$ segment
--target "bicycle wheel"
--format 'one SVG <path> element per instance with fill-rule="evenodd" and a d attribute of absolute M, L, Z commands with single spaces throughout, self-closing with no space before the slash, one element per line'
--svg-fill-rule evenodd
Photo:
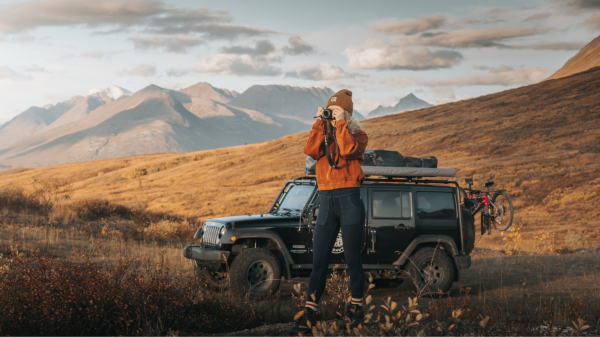
<path fill-rule="evenodd" d="M 491 205 L 490 210 L 490 214 L 493 218 L 493 223 L 495 228 L 501 231 L 506 231 L 511 225 L 513 221 L 514 211 L 513 204 L 511 199 L 509 195 L 504 191 L 497 191 L 493 196 Z"/>

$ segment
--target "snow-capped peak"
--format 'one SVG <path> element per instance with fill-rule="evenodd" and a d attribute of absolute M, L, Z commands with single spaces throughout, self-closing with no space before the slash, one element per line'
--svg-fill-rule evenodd
<path fill-rule="evenodd" d="M 95 88 L 91 89 L 88 93 L 88 95 L 93 95 L 98 97 L 102 97 L 104 93 L 104 95 L 112 99 L 112 100 L 116 100 L 123 96 L 128 96 L 132 94 L 129 90 L 123 88 L 118 86 L 111 86 L 104 90 L 102 90 Z"/>

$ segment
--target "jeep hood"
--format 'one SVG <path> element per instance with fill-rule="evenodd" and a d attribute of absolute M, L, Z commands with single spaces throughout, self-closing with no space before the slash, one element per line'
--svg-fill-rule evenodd
<path fill-rule="evenodd" d="M 293 221 L 297 222 L 299 217 L 296 213 L 288 216 L 282 215 L 276 215 L 264 213 L 261 218 L 261 214 L 251 215 L 241 215 L 224 217 L 214 218 L 208 219 L 207 222 L 218 222 L 226 224 L 230 224 L 235 221 L 235 227 L 262 227 L 266 225 L 271 224 Z"/>

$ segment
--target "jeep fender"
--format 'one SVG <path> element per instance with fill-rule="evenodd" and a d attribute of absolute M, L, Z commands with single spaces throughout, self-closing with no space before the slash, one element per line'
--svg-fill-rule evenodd
<path fill-rule="evenodd" d="M 416 238 L 410 243 L 406 249 L 397 260 L 392 263 L 394 265 L 403 265 L 407 262 L 409 257 L 418 246 L 424 244 L 430 243 L 439 244 L 444 248 L 455 265 L 456 275 L 455 281 L 458 281 L 460 269 L 459 264 L 456 258 L 460 254 L 455 242 L 450 236 L 444 235 L 423 235 Z"/>
<path fill-rule="evenodd" d="M 221 237 L 220 243 L 225 244 L 235 244 L 235 241 L 231 240 L 232 236 L 235 236 L 237 242 L 240 239 L 256 238 L 257 239 L 268 239 L 274 241 L 278 246 L 279 250 L 280 250 L 285 261 L 285 276 L 288 281 L 291 277 L 290 266 L 294 264 L 293 258 L 292 257 L 280 236 L 276 233 L 263 230 L 243 229 L 229 230 Z"/>

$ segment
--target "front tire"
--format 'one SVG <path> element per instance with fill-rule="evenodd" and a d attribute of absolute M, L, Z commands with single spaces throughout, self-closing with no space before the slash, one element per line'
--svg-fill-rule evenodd
<path fill-rule="evenodd" d="M 513 221 L 514 211 L 513 204 L 511 199 L 509 195 L 504 191 L 500 191 L 495 194 L 492 199 L 492 204 L 490 208 L 490 212 L 493 218 L 493 223 L 496 229 L 502 231 L 506 231 L 511 225 Z"/>
<path fill-rule="evenodd" d="M 231 290 L 238 295 L 243 296 L 248 293 L 252 293 L 261 297 L 265 297 L 273 294 L 279 289 L 281 274 L 281 268 L 278 258 L 268 250 L 259 248 L 243 250 L 234 260 L 230 269 Z"/>
<path fill-rule="evenodd" d="M 408 262 L 409 265 L 407 269 L 408 274 L 406 282 L 408 289 L 417 294 L 430 294 L 439 295 L 440 293 L 446 293 L 452 285 L 454 279 L 455 269 L 453 263 L 444 250 L 438 248 L 424 247 L 413 254 Z"/>

